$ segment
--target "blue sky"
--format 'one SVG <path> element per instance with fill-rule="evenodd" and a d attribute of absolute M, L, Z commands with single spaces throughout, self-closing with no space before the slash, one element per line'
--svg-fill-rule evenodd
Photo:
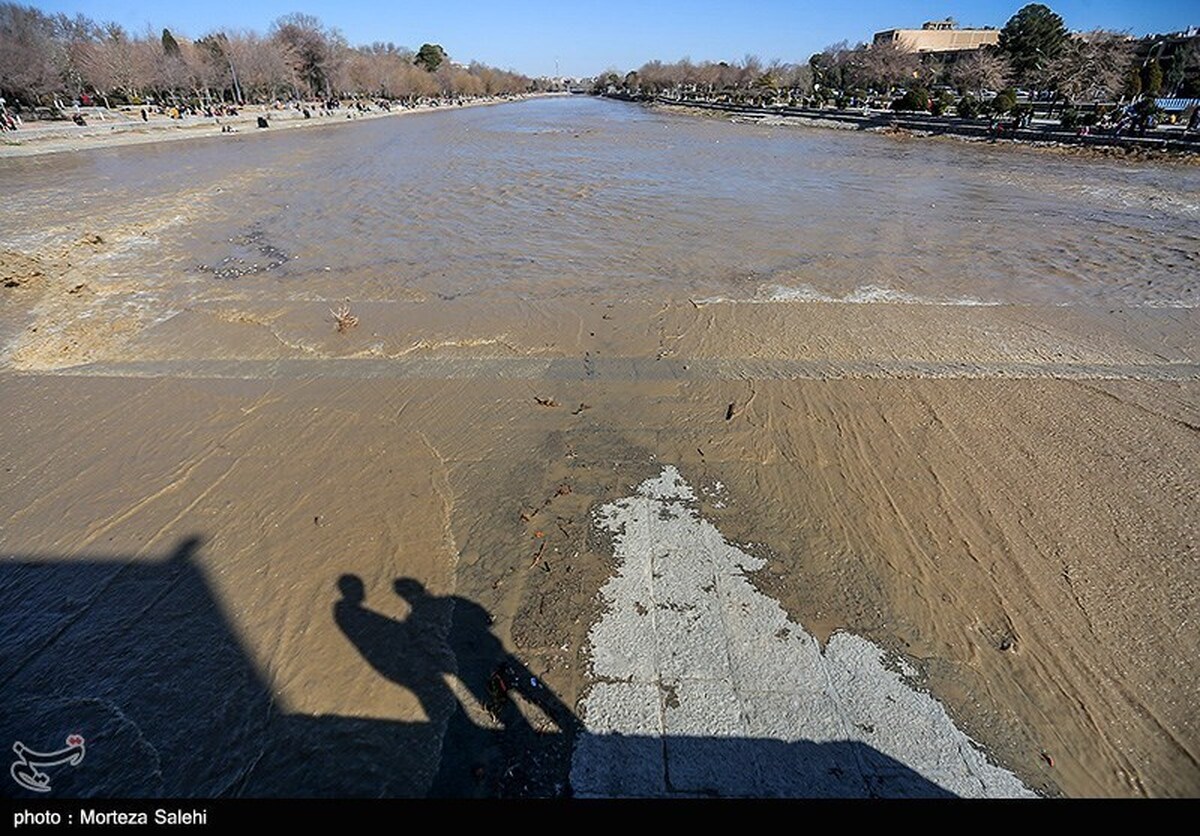
<path fill-rule="evenodd" d="M 23 0 L 47 12 L 83 13 L 100 20 L 114 20 L 133 30 L 168 27 L 194 38 L 218 27 L 266 30 L 273 19 L 292 10 L 309 13 L 342 30 L 352 44 L 387 41 L 415 48 L 425 41 L 440 42 L 457 61 L 477 60 L 534 75 L 554 75 L 556 64 L 564 75 L 588 76 L 610 67 L 625 71 L 652 59 L 735 60 L 750 52 L 768 60 L 803 61 L 827 44 L 841 40 L 868 40 L 874 30 L 897 27 L 916 27 L 926 20 L 954 16 L 961 24 L 1001 26 L 1024 3 L 1019 0 L 947 0 L 898 3 L 879 0 L 661 0 L 603 0 L 594 3 L 569 0 L 420 0 L 214 0 L 168 3 L 139 0 Z M 1042 0 L 1064 18 L 1069 29 L 1111 28 L 1140 34 L 1177 30 L 1200 24 L 1200 3 L 1188 0 Z"/>

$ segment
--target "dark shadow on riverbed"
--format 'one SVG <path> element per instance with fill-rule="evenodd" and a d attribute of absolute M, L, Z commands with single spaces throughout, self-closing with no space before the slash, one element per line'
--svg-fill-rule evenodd
<path fill-rule="evenodd" d="M 447 721 L 439 772 L 430 792 L 439 796 L 474 795 L 484 788 L 523 795 L 535 785 L 564 792 L 573 742 L 581 727 L 573 713 L 517 659 L 506 653 L 499 639 L 491 632 L 491 617 L 481 606 L 463 597 L 432 595 L 417 579 L 401 578 L 394 582 L 394 591 L 410 608 L 405 619 L 391 619 L 366 607 L 363 582 L 355 575 L 343 575 L 337 583 L 342 596 L 334 605 L 334 619 L 341 630 L 368 663 L 385 678 L 415 693 L 428 717 Z M 448 684 L 448 675 L 457 678 L 478 713 L 485 712 L 499 729 L 473 721 Z M 534 723 L 527 719 L 514 701 L 515 694 L 538 709 Z"/>
<path fill-rule="evenodd" d="M 278 706 L 267 677 L 251 659 L 205 577 L 194 537 L 161 559 L 0 556 L 0 748 L 8 752 L 15 741 L 40 752 L 59 749 L 71 733 L 86 739 L 86 755 L 80 764 L 45 767 L 52 788 L 46 797 L 407 796 L 597 795 L 654 795 L 949 796 L 945 791 L 866 745 L 720 738 L 598 736 L 585 734 L 573 712 L 503 649 L 483 608 L 464 598 L 433 595 L 411 579 L 399 579 L 385 594 L 399 594 L 411 608 L 406 619 L 392 619 L 368 608 L 371 597 L 357 577 L 330 578 L 333 612 L 312 612 L 312 619 L 332 618 L 348 639 L 346 653 L 359 653 L 379 675 L 414 692 L 431 720 L 421 723 L 289 713 Z M 34 797 L 3 770 L 0 796 Z M 491 710 L 493 719 L 479 724 L 462 706 L 467 699 Z M 571 758 L 577 748 L 580 756 L 571 788 Z M 463 684 L 457 695 L 446 682 L 449 674 Z"/>

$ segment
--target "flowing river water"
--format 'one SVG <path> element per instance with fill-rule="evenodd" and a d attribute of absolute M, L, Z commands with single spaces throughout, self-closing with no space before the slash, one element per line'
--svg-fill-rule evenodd
<path fill-rule="evenodd" d="M 582 97 L 556 97 L 332 126 L 0 160 L 0 386 L 4 488 L 0 500 L 0 679 L 14 706 L 0 732 L 46 748 L 80 724 L 89 728 L 88 765 L 54 776 L 73 794 L 555 794 L 589 771 L 571 767 L 573 737 L 596 722 L 600 619 L 624 606 L 599 594 L 634 559 L 611 519 L 670 466 L 689 502 L 660 511 L 663 523 L 691 514 L 738 547 L 739 594 L 778 601 L 777 628 L 810 655 L 862 636 L 988 755 L 1032 790 L 1049 795 L 1194 795 L 1200 791 L 1200 514 L 1200 169 L 951 141 L 743 124 Z M 560 733 L 486 711 L 500 659 L 536 685 Z M 661 664 L 651 679 L 661 723 L 640 728 L 658 755 L 680 697 Z M 827 777 L 802 786 L 763 779 L 744 792 L 871 794 L 870 775 L 853 792 Z M 860 749 L 800 751 L 792 738 L 784 762 L 865 763 Z M 871 747 L 877 723 L 840 718 L 857 747 Z M 703 793 L 726 786 L 680 789 L 679 780 L 625 786 L 626 791 Z M 780 752 L 754 744 L 748 756 L 764 773 Z M 345 304 L 357 323 L 339 331 L 330 312 Z M 726 712 L 753 741 L 745 703 Z"/>

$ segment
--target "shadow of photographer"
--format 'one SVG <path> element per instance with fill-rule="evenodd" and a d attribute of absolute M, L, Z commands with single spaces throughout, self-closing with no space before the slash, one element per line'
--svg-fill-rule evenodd
<path fill-rule="evenodd" d="M 432 722 L 446 721 L 438 775 L 431 790 L 432 795 L 453 796 L 524 794 L 530 786 L 567 787 L 572 744 L 582 725 L 571 710 L 517 658 L 507 652 L 492 630 L 492 618 L 481 605 L 459 596 L 431 594 L 420 581 L 408 577 L 395 580 L 394 591 L 411 608 L 407 617 L 397 620 L 366 607 L 365 586 L 359 577 L 347 573 L 336 582 L 342 596 L 334 605 L 334 621 L 363 657 L 381 676 L 413 693 Z M 554 734 L 539 721 L 532 724 L 512 695 L 533 706 L 557 728 Z M 488 712 L 494 722 L 476 723 L 464 701 L 467 697 Z M 449 677 L 458 679 L 466 693 L 456 694 Z"/>

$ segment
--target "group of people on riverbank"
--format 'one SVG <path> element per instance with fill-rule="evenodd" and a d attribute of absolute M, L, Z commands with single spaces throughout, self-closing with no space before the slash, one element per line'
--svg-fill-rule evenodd
<path fill-rule="evenodd" d="M 73 101 L 73 107 L 59 103 L 56 108 L 43 109 L 41 113 L 29 112 L 35 120 L 52 122 L 65 120 L 86 128 L 92 119 L 106 121 L 121 113 L 147 124 L 163 118 L 180 122 L 199 118 L 216 120 L 217 124 L 223 124 L 224 119 L 237 117 L 247 107 L 238 103 L 193 101 L 181 102 L 157 101 L 151 100 L 113 108 L 102 107 L 90 97 Z M 269 120 L 271 112 L 292 111 L 306 119 L 319 116 L 328 118 L 345 114 L 346 119 L 379 112 L 391 113 L 395 109 L 407 110 L 465 105 L 481 99 L 494 100 L 518 98 L 506 95 L 482 96 L 447 96 L 441 97 L 425 97 L 390 100 L 381 98 L 344 100 L 335 97 L 317 100 L 277 99 L 262 106 Z M 25 126 L 20 113 L 21 107 L 9 108 L 4 99 L 0 97 L 0 131 L 11 132 Z"/>

